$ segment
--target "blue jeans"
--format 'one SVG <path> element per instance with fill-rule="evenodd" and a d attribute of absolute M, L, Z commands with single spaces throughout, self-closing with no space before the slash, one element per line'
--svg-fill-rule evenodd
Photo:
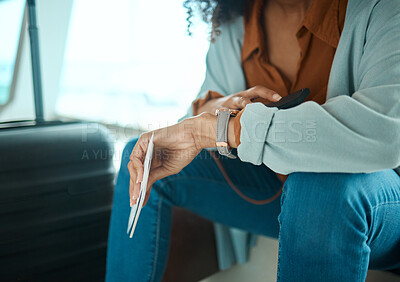
<path fill-rule="evenodd" d="M 282 196 L 267 205 L 255 205 L 247 202 L 237 195 L 228 184 L 207 151 L 203 150 L 191 163 L 178 174 L 157 181 L 154 185 L 148 202 L 141 212 L 134 236 L 130 240 L 126 232 L 130 209 L 129 202 L 129 173 L 127 169 L 130 154 L 137 139 L 133 139 L 125 148 L 115 189 L 109 236 L 106 281 L 161 281 L 166 264 L 169 247 L 172 206 L 184 207 L 209 220 L 279 239 L 278 281 L 365 281 L 368 268 L 381 269 L 392 269 L 400 266 L 400 178 L 392 169 L 369 174 L 319 173 L 294 173 L 289 176 L 284 185 Z M 281 183 L 274 173 L 264 165 L 258 166 L 221 157 L 221 162 L 235 185 L 247 196 L 259 200 L 271 197 L 280 189 Z"/>

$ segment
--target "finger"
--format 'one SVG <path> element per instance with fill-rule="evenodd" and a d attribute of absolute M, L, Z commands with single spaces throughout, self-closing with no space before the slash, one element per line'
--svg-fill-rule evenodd
<path fill-rule="evenodd" d="M 133 194 L 133 190 L 134 188 L 132 179 L 136 178 L 135 177 L 132 164 L 133 163 L 129 162 L 128 163 L 127 167 L 129 172 L 130 177 L 129 186 L 129 195 L 130 199 L 132 198 Z"/>
<path fill-rule="evenodd" d="M 140 185 L 138 185 L 131 180 L 133 188 L 133 192 L 131 196 L 132 202 L 134 204 L 135 204 L 139 196 L 140 192 Z"/>
<path fill-rule="evenodd" d="M 140 162 L 135 164 L 135 162 L 134 161 L 130 161 L 128 168 L 130 172 L 132 185 L 132 193 L 130 193 L 130 197 L 131 205 L 134 205 L 139 196 L 141 184 L 140 185 L 141 181 L 139 177 L 140 170 L 142 170 L 142 176 L 143 174 L 143 167 L 141 163 Z M 142 167 L 138 169 L 138 165 Z"/>
<path fill-rule="evenodd" d="M 176 172 L 171 172 L 171 171 L 162 166 L 158 166 L 160 167 L 151 168 L 148 180 L 147 187 L 146 195 L 143 206 L 144 205 L 147 203 L 148 198 L 150 194 L 151 188 L 155 182 L 166 177 L 171 175 L 175 173 Z"/>
<path fill-rule="evenodd" d="M 146 195 L 143 204 L 143 206 L 145 206 L 147 202 L 151 192 L 151 189 L 154 183 L 158 180 L 170 175 L 171 174 L 168 174 L 166 169 L 162 167 L 158 167 L 153 169 L 151 169 L 148 181 Z"/>
<path fill-rule="evenodd" d="M 143 204 L 143 207 L 146 205 L 150 195 L 151 191 L 150 189 L 146 194 Z"/>
<path fill-rule="evenodd" d="M 135 183 L 137 178 L 137 174 L 132 162 L 129 162 L 128 164 L 128 168 L 130 175 L 129 197 L 130 201 L 130 205 L 132 206 L 135 204 L 137 197 L 138 199 L 139 189 L 137 185 L 135 185 Z"/>
<path fill-rule="evenodd" d="M 172 174 L 164 167 L 160 166 L 160 167 L 155 168 L 150 171 L 147 188 L 147 190 L 149 190 L 153 184 L 157 181 L 170 175 Z"/>
<path fill-rule="evenodd" d="M 132 189 L 132 193 L 130 193 L 130 204 L 131 208 L 135 203 L 136 205 L 137 200 L 139 196 L 140 191 L 137 186 L 136 186 L 132 180 L 130 180 L 130 186 L 134 187 Z"/>
<path fill-rule="evenodd" d="M 252 103 L 252 102 L 249 98 L 245 97 L 234 97 L 232 100 L 232 106 L 229 108 L 236 109 L 242 109 L 247 105 Z"/>
<path fill-rule="evenodd" d="M 282 97 L 275 91 L 267 88 L 263 86 L 256 86 L 254 87 L 249 89 L 243 92 L 243 96 L 248 98 L 251 99 L 252 99 L 260 97 L 268 100 L 272 102 L 274 102 L 279 101 Z"/>
<path fill-rule="evenodd" d="M 151 187 L 152 187 L 155 181 L 153 179 L 152 181 L 149 175 L 149 179 L 148 181 L 146 193 L 145 198 L 143 202 L 143 207 L 145 206 L 147 202 L 151 191 Z"/>
<path fill-rule="evenodd" d="M 139 183 L 143 181 L 144 167 L 143 162 L 137 158 L 135 157 L 131 159 L 130 163 L 132 164 L 132 168 L 135 172 L 135 179 L 134 184 L 135 184 Z"/>
<path fill-rule="evenodd" d="M 143 178 L 143 164 L 147 151 L 148 145 L 150 138 L 149 139 L 149 134 L 145 133 L 140 137 L 133 150 L 131 154 L 130 159 L 133 164 L 134 169 L 138 170 L 137 171 L 137 178 L 135 182 L 141 182 Z"/>
<path fill-rule="evenodd" d="M 155 181 L 152 181 L 151 179 L 149 175 L 149 177 L 148 184 L 146 193 L 145 198 L 143 202 L 143 208 L 146 205 L 149 197 L 150 196 L 151 188 Z"/>
<path fill-rule="evenodd" d="M 133 183 L 131 179 L 130 178 L 129 189 L 129 194 L 130 206 L 131 208 L 134 204 L 133 199 Z"/>

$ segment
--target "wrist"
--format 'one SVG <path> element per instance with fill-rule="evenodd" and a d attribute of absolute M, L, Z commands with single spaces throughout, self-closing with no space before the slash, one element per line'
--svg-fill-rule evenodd
<path fill-rule="evenodd" d="M 235 133 L 234 126 L 234 122 L 237 117 L 231 117 L 228 124 L 228 145 L 232 148 L 237 148 Z"/>
<path fill-rule="evenodd" d="M 194 127 L 193 125 L 194 132 L 194 136 L 198 145 L 202 148 L 210 148 L 216 146 L 216 128 L 217 118 L 215 115 L 205 112 L 194 118 Z"/>
<path fill-rule="evenodd" d="M 197 143 L 201 148 L 205 148 L 216 147 L 216 134 L 217 116 L 207 113 L 203 113 L 193 118 L 193 135 Z M 238 148 L 235 141 L 234 124 L 234 118 L 230 118 L 228 125 L 228 145 L 232 148 Z"/>

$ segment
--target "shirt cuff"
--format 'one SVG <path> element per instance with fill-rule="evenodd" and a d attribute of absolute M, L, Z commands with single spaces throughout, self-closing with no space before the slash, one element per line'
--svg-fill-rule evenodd
<path fill-rule="evenodd" d="M 238 147 L 240 144 L 240 140 L 241 128 L 240 119 L 243 113 L 244 109 L 242 109 L 236 116 L 235 118 L 234 116 L 234 122 L 233 120 L 234 126 L 234 128 L 235 142 Z"/>
<path fill-rule="evenodd" d="M 194 116 L 200 113 L 198 113 L 198 109 L 204 105 L 204 104 L 210 100 L 217 98 L 224 97 L 224 96 L 219 93 L 218 92 L 209 90 L 205 96 L 204 98 L 200 98 L 195 100 L 192 104 L 192 108 L 193 116 Z"/>
<path fill-rule="evenodd" d="M 258 165 L 262 164 L 263 158 L 263 153 L 267 134 L 273 117 L 278 108 L 270 108 L 261 103 L 254 103 L 246 105 L 242 113 L 240 119 L 241 130 L 240 131 L 240 144 L 237 149 L 238 155 L 241 160 Z"/>

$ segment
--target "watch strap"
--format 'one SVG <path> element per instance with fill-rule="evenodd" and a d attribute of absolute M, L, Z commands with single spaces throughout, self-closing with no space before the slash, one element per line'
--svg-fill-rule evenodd
<path fill-rule="evenodd" d="M 221 146 L 217 147 L 218 152 L 222 155 L 227 156 L 229 158 L 234 159 L 238 158 L 233 154 L 232 154 L 231 150 L 226 146 Z"/>
<path fill-rule="evenodd" d="M 231 115 L 232 114 L 228 111 L 218 111 L 217 123 L 216 130 L 216 135 L 217 149 L 220 154 L 228 157 L 234 159 L 237 157 L 231 153 L 231 151 L 228 146 L 228 134 L 227 134 L 229 119 Z"/>

